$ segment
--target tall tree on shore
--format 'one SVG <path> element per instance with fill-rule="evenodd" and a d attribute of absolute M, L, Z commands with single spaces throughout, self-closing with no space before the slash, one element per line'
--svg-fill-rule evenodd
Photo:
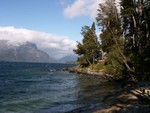
<path fill-rule="evenodd" d="M 149 54 L 150 48 L 150 1 L 146 0 L 121 0 L 121 13 L 118 13 L 115 3 L 115 0 L 106 0 L 105 4 L 100 4 L 98 11 L 97 21 L 98 25 L 102 30 L 102 34 L 100 36 L 102 43 L 102 45 L 103 51 L 107 52 L 107 58 L 106 60 L 108 64 L 107 66 L 108 68 L 108 72 L 113 75 L 132 75 L 129 77 L 135 77 L 135 78 L 140 80 L 141 79 L 150 78 L 150 72 L 149 68 L 150 64 L 150 52 Z"/>
<path fill-rule="evenodd" d="M 150 64 L 150 10 L 150 1 L 148 0 L 121 0 L 120 3 L 120 9 L 121 7 L 120 13 L 117 9 L 119 8 L 116 6 L 116 1 L 114 0 L 106 0 L 106 2 L 102 4 L 99 4 L 98 14 L 96 18 L 98 25 L 102 32 L 100 35 L 101 45 L 99 42 L 96 35 L 95 30 L 95 23 L 93 23 L 91 27 L 87 26 L 82 27 L 82 32 L 83 38 L 82 43 L 78 42 L 77 49 L 74 50 L 74 52 L 79 55 L 78 63 L 84 67 L 91 65 L 93 63 L 98 60 L 98 59 L 101 55 L 100 49 L 106 53 L 106 57 L 105 64 L 107 73 L 117 78 L 127 77 L 128 78 L 139 80 L 148 79 L 146 78 L 150 79 L 150 68 L 149 70 Z"/>
<path fill-rule="evenodd" d="M 74 50 L 75 53 L 79 55 L 78 62 L 81 66 L 85 67 L 90 65 L 96 61 L 101 57 L 100 46 L 100 44 L 97 38 L 97 36 L 95 32 L 95 23 L 93 23 L 91 27 L 87 26 L 84 26 L 81 31 L 81 33 L 83 37 L 82 43 L 78 42 L 77 49 Z"/>
<path fill-rule="evenodd" d="M 124 47 L 122 31 L 121 26 L 121 19 L 116 6 L 115 4 L 115 0 L 107 0 L 104 4 L 100 4 L 99 6 L 97 18 L 96 19 L 99 27 L 102 28 L 102 33 L 100 36 L 100 37 L 102 41 L 102 45 L 103 51 L 107 52 L 107 58 L 106 60 L 108 64 L 107 67 L 108 68 L 107 71 L 108 72 L 113 75 L 124 75 L 125 72 L 134 72 L 130 65 L 128 64 L 128 60 L 124 54 Z"/>
<path fill-rule="evenodd" d="M 140 79 L 149 78 L 150 72 L 149 68 L 150 64 L 150 52 L 149 54 L 150 48 L 150 1 L 148 0 L 122 0 L 121 3 L 122 8 L 121 11 L 122 16 L 123 20 L 123 27 L 125 39 L 125 52 L 126 56 L 128 56 L 130 64 L 134 67 L 135 71 L 135 74 L 136 78 Z"/>

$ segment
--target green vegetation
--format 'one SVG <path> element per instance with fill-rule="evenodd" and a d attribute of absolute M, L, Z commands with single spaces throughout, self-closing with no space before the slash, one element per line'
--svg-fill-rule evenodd
<path fill-rule="evenodd" d="M 81 33 L 83 36 L 84 37 L 82 43 L 78 42 L 77 49 L 74 50 L 75 53 L 81 56 L 78 59 L 78 64 L 79 62 L 80 66 L 85 67 L 89 66 L 94 63 L 97 62 L 98 58 L 99 59 L 101 55 L 100 46 L 100 44 L 98 40 L 97 36 L 95 32 L 95 23 L 93 23 L 91 27 L 87 26 L 85 26 L 82 28 L 82 32 Z"/>
<path fill-rule="evenodd" d="M 96 72 L 99 72 L 100 70 L 104 72 L 105 72 L 106 68 L 104 64 L 106 62 L 102 60 L 103 61 L 100 61 L 96 63 L 90 65 L 89 68 L 90 69 Z"/>
<path fill-rule="evenodd" d="M 103 70 L 107 72 L 111 76 L 112 76 L 116 79 L 124 78 L 128 79 L 137 80 L 146 80 L 150 79 L 150 42 L 150 1 L 146 0 L 121 0 L 120 5 L 120 11 L 117 6 L 115 0 L 106 0 L 105 3 L 99 5 L 98 13 L 96 18 L 97 24 L 101 31 L 101 34 L 97 38 L 95 31 L 95 23 L 93 23 L 91 27 L 85 26 L 81 29 L 83 37 L 82 43 L 78 42 L 77 49 L 74 50 L 75 53 L 79 55 L 78 62 L 79 66 L 83 68 L 89 68 L 95 71 Z"/>

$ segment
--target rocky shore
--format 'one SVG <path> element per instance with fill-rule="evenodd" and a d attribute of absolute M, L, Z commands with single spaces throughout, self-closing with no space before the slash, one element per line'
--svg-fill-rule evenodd
<path fill-rule="evenodd" d="M 137 83 L 135 86 L 129 87 L 124 88 L 119 90 L 119 91 L 114 93 L 114 94 L 104 97 L 103 101 L 106 105 L 105 108 L 96 111 L 93 113 L 150 113 L 150 93 L 149 95 L 150 89 L 150 82 L 148 82 L 144 81 L 144 82 Z"/>
<path fill-rule="evenodd" d="M 113 93 L 113 94 L 105 96 L 103 99 L 104 107 L 100 109 L 98 109 L 93 113 L 150 113 L 150 82 L 148 81 L 143 81 L 139 82 L 126 82 L 126 83 L 124 86 L 122 82 L 118 84 L 122 85 L 122 88 L 118 89 L 118 91 Z M 112 80 L 113 82 L 113 78 L 110 77 L 102 70 L 98 72 L 94 72 L 90 70 L 86 69 L 82 69 L 77 67 L 73 67 L 73 68 L 66 69 L 72 73 L 84 74 L 93 76 L 97 76 L 101 78 L 101 79 L 105 79 L 109 81 Z"/>
<path fill-rule="evenodd" d="M 93 76 L 97 76 L 102 79 L 106 79 L 107 78 L 107 74 L 102 70 L 98 71 L 94 71 L 88 68 L 80 68 L 77 66 L 78 67 L 74 67 L 66 69 L 67 71 L 71 73 L 75 73 L 80 74 Z M 111 80 L 111 77 L 110 78 Z M 109 79 L 109 78 L 108 77 L 108 79 Z"/>
<path fill-rule="evenodd" d="M 114 78 L 109 75 L 102 69 L 98 71 L 91 70 L 90 68 L 81 68 L 77 66 L 76 67 L 68 68 L 65 70 L 71 73 L 75 73 L 80 74 L 92 76 L 98 76 L 100 79 L 110 81 L 116 81 L 118 80 Z"/>
<path fill-rule="evenodd" d="M 131 87 L 127 87 L 123 89 L 121 89 L 117 92 L 114 93 L 114 94 L 104 97 L 103 102 L 104 102 L 106 106 L 102 109 L 96 111 L 93 113 L 150 113 L 150 82 L 148 82 L 144 81 L 146 82 L 141 82 L 136 84 L 135 86 Z"/>

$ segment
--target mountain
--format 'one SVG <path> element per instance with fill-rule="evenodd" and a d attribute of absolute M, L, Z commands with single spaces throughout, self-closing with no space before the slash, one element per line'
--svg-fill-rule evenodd
<path fill-rule="evenodd" d="M 47 62 L 51 63 L 55 61 L 55 60 L 48 55 L 48 54 L 42 51 L 37 48 L 36 44 L 29 42 L 20 43 L 16 42 L 11 42 L 7 40 L 0 40 L 0 61 L 6 61 L 21 62 Z"/>
<path fill-rule="evenodd" d="M 77 56 L 75 55 L 68 55 L 60 59 L 59 60 L 60 63 L 75 63 L 77 59 Z"/>

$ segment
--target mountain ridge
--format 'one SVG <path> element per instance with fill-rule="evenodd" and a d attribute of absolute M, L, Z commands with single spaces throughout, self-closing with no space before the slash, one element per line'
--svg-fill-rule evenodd
<path fill-rule="evenodd" d="M 77 56 L 73 54 L 72 55 L 68 55 L 63 57 L 60 59 L 59 60 L 60 63 L 75 63 L 77 59 Z"/>
<path fill-rule="evenodd" d="M 53 58 L 48 55 L 48 54 L 37 48 L 36 44 L 29 42 L 25 42 L 21 43 L 17 42 L 12 42 L 8 40 L 0 40 L 0 61 L 4 61 L 21 62 L 40 62 L 53 63 L 58 62 Z"/>

